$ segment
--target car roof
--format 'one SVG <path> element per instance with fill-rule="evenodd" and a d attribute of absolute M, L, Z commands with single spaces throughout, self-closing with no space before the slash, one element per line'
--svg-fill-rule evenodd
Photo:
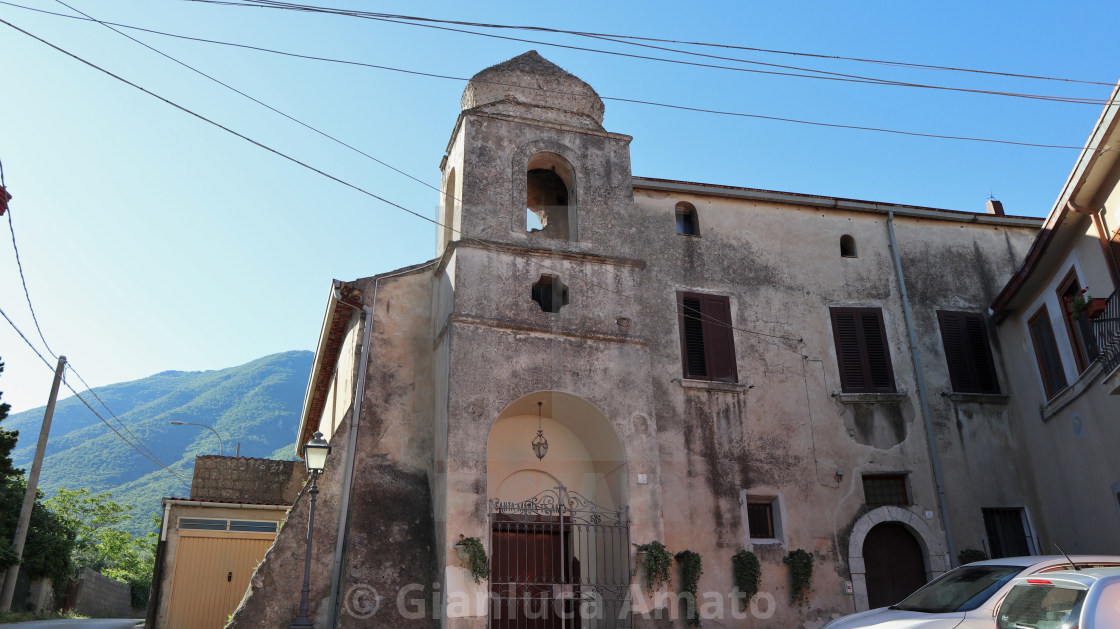
<path fill-rule="evenodd" d="M 979 561 L 966 565 L 1004 565 L 1028 567 L 1040 564 L 1055 563 L 1066 563 L 1070 560 L 1077 564 L 1092 563 L 1111 563 L 1120 564 L 1120 556 L 1112 555 L 1071 555 L 1068 559 L 1063 555 L 1039 555 L 1035 556 L 1027 556 L 1009 557 Z"/>
<path fill-rule="evenodd" d="M 1056 585 L 1063 584 L 1075 584 L 1085 587 L 1089 587 L 1095 582 L 1104 578 L 1120 576 L 1120 567 L 1105 567 L 1103 568 L 1088 568 L 1077 571 L 1066 571 L 1036 575 L 1032 577 L 1018 577 L 1011 582 L 1015 585 L 1021 585 L 1039 581 L 1051 582 Z"/>

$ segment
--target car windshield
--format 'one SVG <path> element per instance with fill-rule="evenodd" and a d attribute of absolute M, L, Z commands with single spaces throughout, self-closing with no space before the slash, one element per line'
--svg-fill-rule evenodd
<path fill-rule="evenodd" d="M 1016 585 L 1008 594 L 997 613 L 997 625 L 999 629 L 1068 629 L 1076 625 L 1081 611 L 1081 606 L 1087 594 L 1086 590 L 1046 585 Z"/>
<path fill-rule="evenodd" d="M 981 565 L 962 567 L 945 574 L 924 586 L 892 608 L 910 611 L 933 613 L 941 613 L 970 611 L 980 606 L 1007 582 L 1023 570 L 1022 566 Z"/>

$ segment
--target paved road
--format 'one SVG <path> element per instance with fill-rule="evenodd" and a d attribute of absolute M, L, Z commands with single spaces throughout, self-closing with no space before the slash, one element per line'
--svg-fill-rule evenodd
<path fill-rule="evenodd" d="M 60 619 L 56 620 L 48 620 L 14 623 L 3 625 L 5 629 L 13 628 L 26 629 L 132 629 L 142 620 L 134 619 Z"/>

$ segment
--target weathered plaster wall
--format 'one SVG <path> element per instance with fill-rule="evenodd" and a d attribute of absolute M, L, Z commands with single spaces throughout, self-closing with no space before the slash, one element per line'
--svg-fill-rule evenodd
<path fill-rule="evenodd" d="M 310 483 L 308 483 L 296 498 L 273 544 L 251 579 L 250 586 L 226 628 L 233 629 L 288 626 L 297 618 L 307 539 Z M 336 455 L 347 448 L 349 414 L 343 420 L 331 442 L 333 450 L 317 483 L 319 490 L 316 502 L 315 524 L 312 537 L 313 550 L 310 577 L 309 616 L 316 626 L 326 626 L 329 609 L 331 566 L 337 535 L 341 482 L 345 457 Z"/>

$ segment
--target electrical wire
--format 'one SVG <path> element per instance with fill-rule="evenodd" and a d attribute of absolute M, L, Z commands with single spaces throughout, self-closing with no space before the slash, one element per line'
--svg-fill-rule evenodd
<path fill-rule="evenodd" d="M 1104 105 L 1106 101 L 1102 99 L 1094 99 L 964 88 L 888 80 L 855 75 L 847 76 L 814 75 L 728 66 L 649 56 L 500 35 L 413 21 L 383 17 L 375 13 L 280 3 L 254 2 L 250 4 L 225 0 L 188 0 L 193 2 L 229 6 L 253 8 L 269 8 L 301 12 L 320 13 L 352 17 L 472 35 L 476 36 L 594 53 L 697 67 L 759 74 L 866 84 L 939 90 L 1020 98 L 1076 104 Z"/>
<path fill-rule="evenodd" d="M 26 301 L 36 330 L 48 354 L 53 358 L 57 359 L 57 355 L 50 347 L 41 328 L 29 291 L 22 265 L 15 234 L 11 208 L 9 207 L 7 212 L 12 244 Z M 68 363 L 69 368 L 98 400 L 109 414 L 113 417 L 122 428 L 127 432 L 153 457 L 156 456 L 116 415 L 80 376 L 72 363 Z M 0 187 L 6 188 L 3 174 L 2 163 L 0 161 Z"/>
<path fill-rule="evenodd" d="M 987 143 L 1036 148 L 1075 150 L 1091 150 L 1101 153 L 1119 150 L 1101 147 L 1091 149 L 1085 146 L 1027 142 L 970 136 L 928 133 L 877 127 L 824 122 L 809 120 L 672 104 L 639 99 L 607 96 L 600 96 L 603 101 L 618 102 L 700 113 L 795 124 L 937 139 Z M 494 81 L 433 73 L 343 59 L 315 56 L 243 44 L 175 34 L 156 30 L 110 22 L 101 22 L 97 20 L 37 9 L 0 0 L 1 4 L 66 18 L 94 22 L 173 38 L 238 48 L 308 60 L 357 66 L 418 76 L 463 82 L 473 81 L 494 85 L 536 90 L 546 94 L 571 95 L 565 92 L 540 87 L 516 86 Z M 296 122 L 304 125 L 314 131 L 364 155 L 361 151 L 321 131 L 292 118 Z M 394 171 L 398 169 L 371 157 Z M 422 184 L 437 190 L 433 185 L 417 180 Z"/>
<path fill-rule="evenodd" d="M 393 14 L 377 14 L 379 17 L 413 21 L 441 23 L 483 28 L 521 30 L 573 35 L 598 38 L 608 38 L 710 47 L 823 59 L 846 61 L 919 69 L 962 72 L 1005 77 L 1096 85 L 1112 87 L 1114 83 L 1082 80 L 1068 78 L 994 71 L 958 67 L 883 60 L 761 48 L 727 44 L 616 34 L 560 29 L 536 26 L 469 22 Z M 262 0 L 246 0 L 255 4 L 290 4 L 292 3 L 269 2 Z M 738 59 L 708 55 L 703 56 L 732 60 Z M 700 54 L 684 51 L 677 51 L 686 54 Z M 754 63 L 746 60 L 740 60 L 749 63 Z"/>
<path fill-rule="evenodd" d="M 380 201 L 411 215 L 441 227 L 450 228 L 437 221 L 324 171 L 298 159 L 251 138 L 134 83 L 75 54 L 65 50 L 0 18 L 0 22 L 90 67 L 110 76 L 171 106 L 200 120 L 229 133 L 273 154 L 358 192 Z M 780 338 L 793 342 L 800 342 L 800 339 L 758 332 L 733 326 L 726 326 L 746 333 L 775 338 Z M 633 297 L 598 284 L 587 282 L 591 285 L 633 300 Z M 483 240 L 464 237 L 458 230 L 453 230 L 461 235 L 461 240 L 470 240 L 487 248 L 491 248 L 490 244 Z M 554 270 L 541 263 L 537 261 L 538 265 Z M 714 319 L 713 321 L 722 325 L 727 325 Z"/>
<path fill-rule="evenodd" d="M 84 405 L 104 424 L 123 441 L 143 456 L 167 471 L 185 481 L 190 482 L 188 478 L 182 474 L 168 467 L 158 460 L 146 453 L 130 441 L 119 431 L 115 428 L 103 417 L 63 378 L 62 382 L 73 394 Z M 53 372 L 56 368 L 42 354 L 4 311 L 0 307 L 0 314 L 47 367 Z"/>
<path fill-rule="evenodd" d="M 48 353 L 53 357 L 58 357 L 51 349 L 44 336 L 42 331 L 35 311 L 32 304 L 17 244 L 14 229 L 14 225 L 11 206 L 7 210 L 8 221 L 12 244 L 16 262 L 23 289 L 32 318 L 35 327 Z M 3 177 L 2 162 L 0 164 L 0 189 L 7 189 Z"/>
<path fill-rule="evenodd" d="M 273 107 L 218 79 L 112 27 L 86 13 L 67 4 L 62 0 L 55 0 L 60 4 L 90 19 L 168 59 L 201 75 L 273 111 L 344 146 L 353 150 L 368 158 L 434 190 L 440 191 L 438 187 L 429 184 L 418 178 L 315 128 Z M 733 327 L 723 322 L 699 311 L 695 311 L 695 316 L 686 312 L 681 313 L 685 318 L 704 321 L 722 326 Z M 793 338 L 754 331 L 740 330 L 763 336 L 791 341 L 798 340 Z M 632 296 L 617 293 L 632 300 Z M 436 225 L 440 227 L 446 227 L 437 221 Z M 457 233 L 462 237 L 460 230 L 452 230 Z M 556 271 L 550 267 L 545 266 L 546 269 Z M 599 287 L 605 290 L 611 290 L 604 287 Z M 462 203 L 459 198 L 454 199 Z M 690 309 L 685 305 L 685 310 Z M 30 296 L 28 302 L 30 306 Z"/>

